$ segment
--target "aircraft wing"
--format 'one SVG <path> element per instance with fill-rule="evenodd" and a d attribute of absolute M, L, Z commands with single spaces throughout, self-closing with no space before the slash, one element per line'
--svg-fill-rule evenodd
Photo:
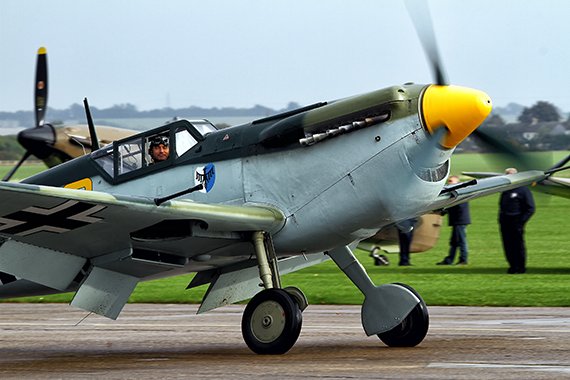
<path fill-rule="evenodd" d="M 251 231 L 266 231 L 274 233 L 281 229 L 285 220 L 283 214 L 277 209 L 271 207 L 206 204 L 183 200 L 172 200 L 156 206 L 152 198 L 112 195 L 107 193 L 16 183 L 0 182 L 0 272 L 61 291 L 79 290 L 71 304 L 115 319 L 139 280 L 228 267 L 250 259 L 254 252 L 249 236 Z M 3 294 L 0 285 L 0 295 L 8 298 L 11 294 Z"/>
<path fill-rule="evenodd" d="M 562 197 L 566 198 L 570 198 L 570 178 L 551 177 L 537 183 L 532 189 L 548 194 Z"/>
<path fill-rule="evenodd" d="M 461 203 L 464 203 L 480 197 L 496 193 L 523 186 L 528 186 L 546 179 L 548 176 L 544 171 L 526 171 L 513 174 L 491 176 L 477 180 L 475 184 L 440 194 L 436 200 L 427 211 L 437 210 L 451 207 Z"/>
<path fill-rule="evenodd" d="M 565 178 L 549 176 L 549 177 L 543 180 L 534 183 L 531 189 L 537 191 L 548 194 L 562 197 L 566 198 L 570 198 L 570 178 Z M 463 172 L 462 174 L 475 178 L 487 178 L 491 177 L 500 176 L 500 173 L 484 172 Z"/>
<path fill-rule="evenodd" d="M 185 200 L 171 200 L 157 207 L 152 198 L 138 197 L 123 195 L 112 195 L 108 193 L 17 183 L 0 182 L 0 234 L 24 243 L 35 244 L 48 248 L 61 250 L 79 256 L 90 258 L 101 253 L 115 250 L 119 241 L 125 238 L 124 234 L 133 234 L 136 238 L 136 232 L 163 220 L 192 220 L 207 234 L 263 230 L 275 233 L 284 225 L 284 216 L 278 209 L 264 206 L 240 206 L 217 204 L 206 204 Z"/>

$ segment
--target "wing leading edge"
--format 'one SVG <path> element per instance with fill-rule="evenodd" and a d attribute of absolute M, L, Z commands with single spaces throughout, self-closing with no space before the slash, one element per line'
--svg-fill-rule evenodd
<path fill-rule="evenodd" d="M 566 178 L 549 176 L 549 177 L 541 181 L 537 182 L 533 186 L 531 190 L 535 190 L 539 192 L 562 197 L 566 198 L 570 198 L 570 179 Z M 470 176 L 474 178 L 484 178 L 496 176 L 501 175 L 497 173 L 485 172 L 463 172 L 464 175 Z"/>
<path fill-rule="evenodd" d="M 542 171 L 526 171 L 508 175 L 500 175 L 492 176 L 478 180 L 475 184 L 440 194 L 426 212 L 452 207 L 458 204 L 467 202 L 480 197 L 496 193 L 523 186 L 531 185 L 547 178 L 549 175 Z"/>

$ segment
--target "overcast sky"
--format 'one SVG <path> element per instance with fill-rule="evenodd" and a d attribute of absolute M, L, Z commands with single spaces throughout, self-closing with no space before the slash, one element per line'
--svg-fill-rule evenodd
<path fill-rule="evenodd" d="M 124 103 L 134 104 L 141 110 L 167 107 L 248 107 L 259 104 L 278 109 L 293 101 L 303 105 L 340 98 L 406 82 L 432 83 L 431 73 L 403 2 L 395 0 L 198 0 L 49 0 L 0 0 L 0 111 L 32 110 L 36 50 L 42 45 L 48 49 L 49 86 L 49 107 L 62 109 L 88 96 L 91 105 L 101 108 Z M 540 100 L 550 101 L 565 111 L 570 111 L 570 0 L 481 0 L 475 1 L 433 0 L 429 2 L 441 54 L 451 83 L 481 89 L 491 96 L 497 107 L 513 102 L 529 106 Z"/>

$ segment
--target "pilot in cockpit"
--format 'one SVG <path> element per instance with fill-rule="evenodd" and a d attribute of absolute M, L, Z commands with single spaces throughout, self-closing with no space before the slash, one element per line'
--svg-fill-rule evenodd
<path fill-rule="evenodd" d="M 161 135 L 157 135 L 150 138 L 149 154 L 152 159 L 152 163 L 156 163 L 164 161 L 168 159 L 170 153 L 169 146 L 169 140 L 168 136 Z"/>

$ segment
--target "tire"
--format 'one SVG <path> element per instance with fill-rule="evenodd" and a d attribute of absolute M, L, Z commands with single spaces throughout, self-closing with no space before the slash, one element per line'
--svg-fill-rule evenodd
<path fill-rule="evenodd" d="M 252 298 L 246 307 L 242 319 L 242 334 L 245 342 L 252 351 L 258 354 L 283 354 L 290 350 L 297 340 L 300 334 L 302 323 L 302 314 L 297 303 L 293 300 L 292 296 L 282 289 L 268 289 L 262 291 Z"/>
<path fill-rule="evenodd" d="M 429 327 L 429 315 L 426 304 L 417 292 L 412 288 L 406 284 L 396 283 L 395 285 L 401 286 L 411 291 L 420 301 L 399 325 L 386 332 L 378 334 L 379 339 L 390 347 L 413 347 L 421 343 L 427 334 Z"/>

